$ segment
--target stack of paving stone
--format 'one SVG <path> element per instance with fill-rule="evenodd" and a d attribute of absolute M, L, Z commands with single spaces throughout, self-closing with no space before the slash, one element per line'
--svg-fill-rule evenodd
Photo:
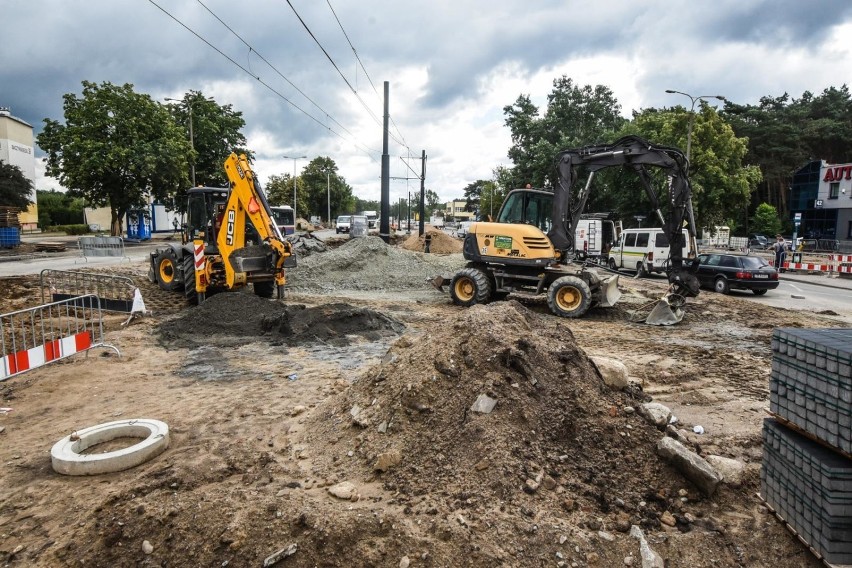
<path fill-rule="evenodd" d="M 852 329 L 801 329 L 779 328 L 774 331 L 772 342 L 773 356 L 770 386 L 770 410 L 778 419 L 765 419 L 763 428 L 764 450 L 761 474 L 761 492 L 764 499 L 812 549 L 828 563 L 852 564 Z"/>

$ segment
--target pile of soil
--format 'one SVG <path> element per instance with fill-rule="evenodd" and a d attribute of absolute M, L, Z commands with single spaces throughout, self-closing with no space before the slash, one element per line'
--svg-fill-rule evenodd
<path fill-rule="evenodd" d="M 452 237 L 440 230 L 432 228 L 428 228 L 423 235 L 413 234 L 404 241 L 401 247 L 407 250 L 425 252 L 425 239 L 428 234 L 431 240 L 430 249 L 430 253 L 435 254 L 453 254 L 462 252 L 462 241 Z"/>
<path fill-rule="evenodd" d="M 256 338 L 263 337 L 272 343 L 294 345 L 322 342 L 336 346 L 349 345 L 351 335 L 369 341 L 375 341 L 381 338 L 400 334 L 405 329 L 403 324 L 388 316 L 368 308 L 339 303 L 309 307 L 297 304 L 290 305 L 258 297 L 248 292 L 233 292 L 213 295 L 199 305 L 186 310 L 161 324 L 158 329 L 161 343 L 169 348 L 216 344 L 233 344 L 233 338 Z"/>
<path fill-rule="evenodd" d="M 554 554 L 559 550 L 559 527 L 571 516 L 576 525 L 626 532 L 632 524 L 658 529 L 662 512 L 675 509 L 679 491 L 690 484 L 655 455 L 655 445 L 662 434 L 624 407 L 640 403 L 644 396 L 637 392 L 612 392 L 604 385 L 597 370 L 566 328 L 559 328 L 514 301 L 475 306 L 463 312 L 449 334 L 405 335 L 393 345 L 382 363 L 346 391 L 319 405 L 306 428 L 308 444 L 331 449 L 314 460 L 315 475 L 360 483 L 378 481 L 409 514 L 435 515 L 449 521 L 435 529 L 453 536 L 449 544 L 463 548 L 466 538 L 454 533 L 488 529 L 502 536 L 479 543 L 478 560 L 498 564 L 528 547 Z M 628 552 L 612 545 L 599 552 L 606 565 L 618 565 Z M 483 395 L 497 402 L 487 415 L 472 408 Z M 700 499 L 694 488 L 686 493 Z M 538 525 L 531 535 L 527 525 Z"/>
<path fill-rule="evenodd" d="M 335 292 L 343 290 L 385 291 L 419 289 L 430 290 L 432 286 L 426 281 L 438 274 L 456 271 L 466 263 L 460 255 L 437 255 L 418 253 L 389 246 L 379 237 L 370 236 L 350 240 L 336 249 L 301 260 L 296 268 L 288 270 L 288 279 L 291 289 L 302 292 Z"/>

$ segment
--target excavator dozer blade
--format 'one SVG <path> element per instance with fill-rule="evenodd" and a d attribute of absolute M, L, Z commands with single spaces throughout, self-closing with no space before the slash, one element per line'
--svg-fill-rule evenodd
<path fill-rule="evenodd" d="M 678 307 L 672 307 L 668 300 L 667 296 L 658 301 L 647 317 L 645 323 L 653 325 L 673 325 L 681 321 L 684 314 L 683 310 Z"/>
<path fill-rule="evenodd" d="M 426 279 L 438 290 L 444 292 L 443 287 L 450 284 L 451 278 L 447 277 L 443 275 L 438 275 L 430 279 Z"/>
<path fill-rule="evenodd" d="M 621 299 L 622 294 L 618 287 L 618 283 L 619 275 L 614 275 L 609 278 L 601 282 L 601 299 L 599 305 L 601 307 L 612 307 Z"/>

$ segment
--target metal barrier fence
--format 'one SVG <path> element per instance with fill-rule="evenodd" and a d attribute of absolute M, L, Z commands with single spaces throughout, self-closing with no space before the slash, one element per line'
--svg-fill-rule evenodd
<path fill-rule="evenodd" d="M 110 348 L 120 356 L 118 348 L 104 342 L 102 312 L 98 298 L 93 295 L 85 295 L 0 315 L 0 338 L 2 342 L 2 363 L 0 367 L 0 382 L 27 371 L 96 347 Z"/>
<path fill-rule="evenodd" d="M 128 277 L 105 274 L 100 274 L 46 269 L 41 271 L 39 280 L 40 284 L 42 303 L 49 301 L 57 301 L 84 295 L 92 294 L 98 296 L 102 311 L 130 313 L 132 309 L 136 285 L 132 279 Z M 45 296 L 49 293 L 49 299 Z"/>
<path fill-rule="evenodd" d="M 118 257 L 125 258 L 130 262 L 130 258 L 125 254 L 124 241 L 122 237 L 90 236 L 78 237 L 78 245 L 82 256 L 87 262 L 89 257 Z"/>

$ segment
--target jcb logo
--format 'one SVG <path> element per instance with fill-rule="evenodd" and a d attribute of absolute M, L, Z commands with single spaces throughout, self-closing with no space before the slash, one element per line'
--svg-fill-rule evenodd
<path fill-rule="evenodd" d="M 237 167 L 237 172 L 240 178 L 243 179 L 245 178 L 245 173 L 242 167 L 241 168 L 241 164 L 237 163 L 236 169 Z"/>
<path fill-rule="evenodd" d="M 235 214 L 235 210 L 229 210 L 227 216 L 226 239 L 226 243 L 230 246 L 232 246 L 234 242 L 234 234 Z"/>

